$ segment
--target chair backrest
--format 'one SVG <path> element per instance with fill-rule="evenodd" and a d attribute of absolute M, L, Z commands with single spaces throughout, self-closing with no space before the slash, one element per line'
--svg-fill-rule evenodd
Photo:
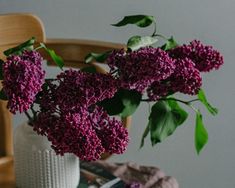
<path fill-rule="evenodd" d="M 38 17 L 31 14 L 24 14 L 19 13 L 17 14 L 10 14 L 0 15 L 0 58 L 4 58 L 2 53 L 4 50 L 9 48 L 9 47 L 17 45 L 27 40 L 31 37 L 33 36 L 40 42 L 44 42 L 45 40 L 45 36 L 44 27 L 41 21 Z"/>
<path fill-rule="evenodd" d="M 33 36 L 36 37 L 37 41 L 44 42 L 45 40 L 45 34 L 43 25 L 39 18 L 31 14 L 5 14 L 0 16 L 0 58 L 5 59 L 4 54 L 3 56 L 3 51 L 9 48 L 17 45 L 27 40 Z M 5 101 L 0 100 L 0 166 L 1 164 L 1 157 L 10 156 L 12 155 L 12 130 L 11 115 L 9 111 L 7 110 Z M 0 84 L 0 90 L 2 87 L 0 82 Z"/>

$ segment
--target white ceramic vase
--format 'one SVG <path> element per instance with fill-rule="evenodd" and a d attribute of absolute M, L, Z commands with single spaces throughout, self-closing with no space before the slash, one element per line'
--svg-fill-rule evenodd
<path fill-rule="evenodd" d="M 76 188 L 78 185 L 80 177 L 79 160 L 78 158 L 71 154 L 66 154 L 63 156 L 59 156 L 51 149 L 51 145 L 47 138 L 39 135 L 34 131 L 32 127 L 26 123 L 17 127 L 14 134 L 14 150 L 15 166 L 16 182 L 16 186 L 20 188 Z"/>

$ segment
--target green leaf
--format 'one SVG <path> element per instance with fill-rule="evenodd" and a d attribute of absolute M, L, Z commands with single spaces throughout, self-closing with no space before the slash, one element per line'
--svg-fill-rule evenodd
<path fill-rule="evenodd" d="M 154 21 L 155 23 L 155 18 L 153 16 L 145 15 L 133 15 L 129 16 L 126 16 L 119 22 L 115 24 L 111 24 L 114 26 L 119 27 L 124 26 L 128 24 L 133 24 L 139 27 L 147 27 L 153 23 Z"/>
<path fill-rule="evenodd" d="M 3 52 L 4 54 L 4 55 L 8 56 L 12 54 L 21 54 L 23 50 L 33 50 L 33 44 L 35 43 L 35 39 L 33 36 L 32 38 L 21 44 L 15 47 L 9 49 Z"/>
<path fill-rule="evenodd" d="M 124 106 L 124 108 L 120 115 L 122 116 L 120 117 L 126 117 L 132 115 L 135 111 L 139 105 L 142 97 L 142 95 L 138 92 L 134 90 L 126 90 L 122 89 L 124 90 L 120 90 L 120 96 L 122 103 Z"/>
<path fill-rule="evenodd" d="M 82 72 L 95 73 L 97 72 L 95 67 L 93 66 L 88 66 L 81 69 Z"/>
<path fill-rule="evenodd" d="M 204 103 L 204 105 L 207 109 L 212 115 L 216 115 L 218 113 L 218 109 L 212 106 L 208 101 L 206 97 L 205 92 L 201 89 L 200 89 L 198 94 L 198 98 L 201 102 L 203 105 Z"/>
<path fill-rule="evenodd" d="M 199 154 L 202 149 L 208 141 L 208 135 L 207 130 L 206 130 L 202 120 L 202 114 L 198 111 L 196 115 L 196 120 L 195 137 L 195 147 L 198 154 Z"/>
<path fill-rule="evenodd" d="M 4 79 L 3 75 L 3 71 L 2 67 L 4 63 L 4 61 L 0 59 L 0 80 L 3 80 Z"/>
<path fill-rule="evenodd" d="M 89 63 L 93 61 L 94 60 L 98 62 L 103 62 L 107 59 L 111 52 L 112 51 L 108 51 L 104 53 L 89 53 L 85 58 L 85 63 Z"/>
<path fill-rule="evenodd" d="M 119 93 L 118 92 L 114 95 L 115 96 L 109 99 L 106 99 L 98 103 L 99 106 L 103 107 L 110 116 L 115 115 L 119 115 L 123 110 L 124 109 L 124 105 L 123 105 L 121 100 L 119 96 Z"/>
<path fill-rule="evenodd" d="M 172 36 L 171 38 L 167 40 L 167 42 L 160 48 L 164 50 L 166 50 L 164 51 L 170 50 L 178 46 L 177 42 L 175 40 Z"/>
<path fill-rule="evenodd" d="M 168 105 L 170 106 L 171 110 L 171 111 L 173 114 L 175 118 L 175 121 L 177 125 L 180 125 L 184 123 L 188 116 L 188 114 L 185 110 L 181 108 L 177 101 L 172 100 L 168 100 Z"/>
<path fill-rule="evenodd" d="M 173 133 L 177 127 L 181 125 L 186 119 L 187 117 L 187 113 L 178 105 L 176 101 L 172 101 L 168 100 L 170 101 L 159 101 L 153 105 L 150 116 L 149 117 L 149 124 L 151 139 L 152 145 L 154 145 L 160 142 Z"/>
<path fill-rule="evenodd" d="M 45 44 L 41 43 L 39 44 L 45 49 L 52 59 L 60 69 L 62 69 L 64 65 L 64 61 L 63 60 L 60 56 L 55 53 L 55 51 L 46 47 Z"/>
<path fill-rule="evenodd" d="M 145 37 L 138 36 L 134 36 L 130 38 L 127 43 L 127 47 L 133 51 L 137 50 L 142 47 L 149 46 L 150 46 L 157 42 L 158 41 L 157 38 L 149 36 L 143 36 Z"/>
<path fill-rule="evenodd" d="M 107 99 L 97 104 L 103 107 L 107 112 L 110 115 L 119 115 L 122 117 L 126 117 L 132 115 L 135 111 L 139 105 L 141 100 L 142 95 L 138 92 L 134 90 L 130 90 L 120 89 L 114 96 L 114 97 L 110 99 Z"/>
<path fill-rule="evenodd" d="M 4 91 L 3 92 L 3 88 L 0 92 L 0 99 L 3 100 L 8 100 L 8 99 Z"/>
<path fill-rule="evenodd" d="M 149 122 L 142 136 L 140 147 L 141 149 L 144 145 L 144 141 L 148 134 L 149 134 L 150 130 L 149 126 L 150 128 Z"/>

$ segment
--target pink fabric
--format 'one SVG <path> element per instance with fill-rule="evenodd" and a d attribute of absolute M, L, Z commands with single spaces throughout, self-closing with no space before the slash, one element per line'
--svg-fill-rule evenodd
<path fill-rule="evenodd" d="M 145 166 L 141 166 L 137 164 L 129 162 L 120 164 L 112 163 L 104 161 L 98 161 L 93 163 L 97 163 L 101 165 L 116 176 L 121 178 L 124 181 L 129 184 L 133 182 L 137 182 L 141 184 L 140 188 L 180 188 L 176 179 L 170 176 L 166 176 L 165 173 L 158 168 L 156 167 Z"/>

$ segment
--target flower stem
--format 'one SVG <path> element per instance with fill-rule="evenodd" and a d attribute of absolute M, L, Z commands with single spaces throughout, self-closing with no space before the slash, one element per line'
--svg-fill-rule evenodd
<path fill-rule="evenodd" d="M 188 101 L 184 101 L 179 99 L 173 98 L 168 98 L 165 100 L 172 100 L 183 103 L 184 104 L 188 106 L 193 110 L 196 112 L 198 112 L 198 108 L 197 110 L 192 104 L 192 102 L 198 101 L 200 99 L 195 99 Z"/>
<path fill-rule="evenodd" d="M 30 126 L 34 126 L 32 124 L 33 119 L 32 118 L 26 110 L 25 112 L 24 112 L 28 119 L 29 119 L 28 123 Z"/>
<path fill-rule="evenodd" d="M 164 40 L 168 40 L 167 37 L 164 36 L 160 34 L 157 34 L 157 26 L 155 21 L 153 22 L 154 24 L 154 30 L 152 35 L 150 36 L 155 37 L 160 37 L 164 39 Z"/>
<path fill-rule="evenodd" d="M 159 37 L 165 40 L 168 40 L 167 37 L 164 36 L 160 34 L 153 34 L 152 37 Z"/>
<path fill-rule="evenodd" d="M 32 112 L 33 116 L 33 118 L 31 119 L 35 120 L 36 118 L 37 111 L 36 113 L 35 109 L 34 111 L 33 104 L 30 108 Z"/>
<path fill-rule="evenodd" d="M 189 104 L 196 101 L 199 101 L 199 99 L 195 99 L 188 101 L 184 101 L 179 99 L 173 98 L 163 98 L 158 100 L 160 101 L 164 100 L 162 101 L 171 100 L 172 100 L 180 102 L 188 105 Z M 143 99 L 140 101 L 147 102 L 151 102 L 151 100 L 149 99 Z"/>
<path fill-rule="evenodd" d="M 32 119 L 28 112 L 26 111 L 25 110 L 25 114 L 29 120 L 33 120 Z"/>
<path fill-rule="evenodd" d="M 33 50 L 35 50 L 35 51 L 40 49 L 44 47 L 40 45 L 41 46 L 39 46 Z"/>
<path fill-rule="evenodd" d="M 156 36 L 156 22 L 154 20 L 154 31 L 152 35 L 152 37 Z"/>
<path fill-rule="evenodd" d="M 148 104 L 148 110 L 150 116 L 151 110 L 151 105 L 149 101 Z"/>
<path fill-rule="evenodd" d="M 198 108 L 197 110 L 192 104 L 192 102 L 199 101 L 199 99 L 195 99 L 187 101 L 179 100 L 181 99 L 171 98 L 161 98 L 163 99 L 159 99 L 159 101 L 164 101 L 171 100 L 175 101 L 180 102 L 188 106 L 196 112 L 198 112 Z M 148 103 L 152 101 L 149 99 L 142 99 L 141 101 L 145 102 L 149 102 Z"/>
<path fill-rule="evenodd" d="M 193 102 L 197 101 L 200 99 L 195 99 L 188 101 L 184 101 L 179 99 L 173 98 L 167 98 L 162 100 L 172 100 L 177 101 L 183 103 L 187 105 L 189 105 Z M 160 100 L 161 100 L 161 99 L 160 98 Z"/>

